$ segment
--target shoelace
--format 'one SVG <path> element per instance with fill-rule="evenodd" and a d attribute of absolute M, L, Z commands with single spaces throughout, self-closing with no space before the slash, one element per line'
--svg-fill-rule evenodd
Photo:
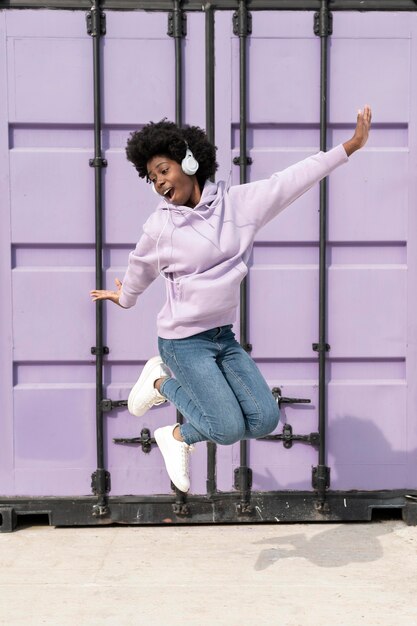
<path fill-rule="evenodd" d="M 145 405 L 148 409 L 155 405 L 161 404 L 167 400 L 165 398 L 161 396 L 157 390 L 158 389 L 153 388 L 148 397 L 144 402 Z"/>
<path fill-rule="evenodd" d="M 189 454 L 193 452 L 194 450 L 194 446 L 186 444 L 182 446 L 181 457 L 181 461 L 182 471 L 187 477 L 188 479 L 189 475 Z"/>

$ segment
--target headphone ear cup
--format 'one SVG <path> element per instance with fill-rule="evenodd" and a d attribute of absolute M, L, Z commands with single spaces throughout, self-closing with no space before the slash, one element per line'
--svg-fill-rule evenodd
<path fill-rule="evenodd" d="M 154 183 L 151 183 L 151 187 L 153 192 L 157 195 L 159 195 L 155 187 Z"/>
<path fill-rule="evenodd" d="M 199 167 L 199 163 L 195 158 L 191 150 L 187 147 L 186 153 L 184 158 L 182 161 L 181 166 L 184 173 L 190 176 L 194 175 L 197 171 Z"/>

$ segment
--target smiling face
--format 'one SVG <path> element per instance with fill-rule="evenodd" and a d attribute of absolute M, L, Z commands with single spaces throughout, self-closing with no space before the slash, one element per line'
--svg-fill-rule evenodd
<path fill-rule="evenodd" d="M 187 206 L 194 208 L 200 200 L 201 196 L 201 192 L 195 175 L 190 176 L 184 173 L 180 164 L 166 156 L 162 155 L 157 155 L 148 161 L 147 166 L 148 180 L 153 183 L 156 191 L 170 202 L 176 205 Z"/>

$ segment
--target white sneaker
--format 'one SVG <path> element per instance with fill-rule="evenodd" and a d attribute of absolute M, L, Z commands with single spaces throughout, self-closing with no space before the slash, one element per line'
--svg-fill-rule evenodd
<path fill-rule="evenodd" d="M 153 406 L 161 404 L 167 401 L 154 386 L 155 381 L 159 378 L 164 377 L 171 377 L 171 372 L 164 364 L 160 356 L 157 356 L 152 358 L 146 363 L 140 376 L 130 393 L 128 399 L 128 409 L 131 414 L 140 417 L 149 409 Z"/>
<path fill-rule="evenodd" d="M 178 424 L 172 425 L 156 429 L 154 433 L 154 437 L 163 456 L 168 474 L 171 480 L 179 490 L 186 493 L 190 489 L 189 468 L 189 453 L 193 451 L 195 447 L 176 440 L 173 435 L 173 431 Z"/>

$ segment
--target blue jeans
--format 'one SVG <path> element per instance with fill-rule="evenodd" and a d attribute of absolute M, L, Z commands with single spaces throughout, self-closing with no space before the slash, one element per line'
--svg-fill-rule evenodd
<path fill-rule="evenodd" d="M 275 429 L 279 420 L 279 408 L 267 384 L 255 363 L 236 340 L 231 325 L 216 328 L 182 339 L 169 340 L 158 337 L 158 345 L 161 357 L 176 378 L 167 378 L 160 387 L 161 394 L 174 404 L 187 421 L 180 428 L 181 434 L 187 445 L 207 440 L 224 445 L 229 445 L 241 440 L 265 436 Z"/>

